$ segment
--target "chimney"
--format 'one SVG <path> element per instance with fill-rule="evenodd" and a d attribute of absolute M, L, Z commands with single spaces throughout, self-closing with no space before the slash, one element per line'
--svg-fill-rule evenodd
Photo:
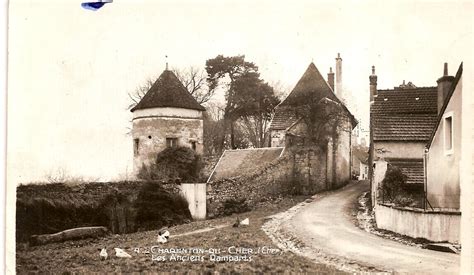
<path fill-rule="evenodd" d="M 335 89 L 334 84 L 334 74 L 332 70 L 332 67 L 330 67 L 330 72 L 328 74 L 328 83 L 334 93 L 335 90 L 333 89 Z"/>
<path fill-rule="evenodd" d="M 370 103 L 372 104 L 374 101 L 374 99 L 377 95 L 377 75 L 375 75 L 375 66 L 372 66 L 372 73 L 369 77 L 370 85 Z"/>
<path fill-rule="evenodd" d="M 339 99 L 342 99 L 342 58 L 340 57 L 340 53 L 338 53 L 338 55 L 336 59 L 336 77 L 335 92 Z"/>
<path fill-rule="evenodd" d="M 448 63 L 444 63 L 444 72 L 442 77 L 437 80 L 437 85 L 438 83 L 437 89 L 438 97 L 437 104 L 438 114 L 440 113 L 441 109 L 444 104 L 446 97 L 452 84 L 454 80 L 454 76 L 449 76 L 448 73 Z"/>

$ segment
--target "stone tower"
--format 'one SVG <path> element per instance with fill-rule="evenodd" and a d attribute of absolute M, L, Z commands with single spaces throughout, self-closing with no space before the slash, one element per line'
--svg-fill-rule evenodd
<path fill-rule="evenodd" d="M 156 161 L 157 154 L 161 151 L 168 147 L 186 146 L 191 148 L 201 155 L 203 151 L 203 113 L 205 110 L 192 96 L 178 79 L 172 71 L 166 69 L 159 77 L 141 100 L 131 111 L 133 114 L 133 126 L 132 131 L 134 158 L 134 172 L 136 175 L 143 165 L 148 166 Z"/>

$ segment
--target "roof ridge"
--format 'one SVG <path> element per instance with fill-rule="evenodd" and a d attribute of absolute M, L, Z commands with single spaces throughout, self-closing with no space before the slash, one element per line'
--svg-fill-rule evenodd
<path fill-rule="evenodd" d="M 418 90 L 426 90 L 437 89 L 437 86 L 423 86 L 425 87 L 408 88 L 402 88 L 384 89 L 377 89 L 378 92 L 396 91 L 397 92 L 409 91 Z"/>
<path fill-rule="evenodd" d="M 260 148 L 250 148 L 234 149 L 228 149 L 224 151 L 227 152 L 237 152 L 251 150 L 257 151 L 258 150 L 274 150 L 283 149 L 286 147 L 262 147 Z"/>

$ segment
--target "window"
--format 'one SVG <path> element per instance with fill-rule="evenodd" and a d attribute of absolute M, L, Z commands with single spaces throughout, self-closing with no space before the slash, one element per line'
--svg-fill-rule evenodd
<path fill-rule="evenodd" d="M 176 138 L 166 138 L 166 146 L 169 147 L 173 147 L 173 148 L 178 146 L 178 139 Z"/>
<path fill-rule="evenodd" d="M 140 139 L 136 138 L 134 140 L 134 154 L 135 156 L 139 154 L 139 140 Z"/>
<path fill-rule="evenodd" d="M 191 142 L 191 146 L 194 151 L 196 151 L 196 148 L 197 144 L 196 146 L 197 142 L 195 141 L 191 141 L 190 144 Z"/>
<path fill-rule="evenodd" d="M 452 154 L 453 152 L 453 117 L 452 113 L 445 115 L 444 120 L 444 142 L 445 154 Z"/>

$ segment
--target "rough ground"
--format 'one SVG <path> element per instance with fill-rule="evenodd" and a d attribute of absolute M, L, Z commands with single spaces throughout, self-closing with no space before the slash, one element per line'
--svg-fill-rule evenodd
<path fill-rule="evenodd" d="M 98 273 L 128 273 L 137 272 L 144 273 L 171 272 L 210 273 L 214 272 L 225 273 L 302 273 L 342 273 L 333 267 L 312 262 L 311 260 L 287 251 L 283 252 L 278 250 L 274 253 L 242 253 L 253 257 L 251 262 L 210 261 L 208 253 L 203 254 L 206 258 L 203 262 L 179 261 L 152 261 L 150 254 L 144 254 L 152 246 L 157 246 L 161 248 L 215 248 L 224 251 L 218 255 L 226 255 L 228 247 L 232 246 L 256 249 L 264 247 L 274 249 L 278 249 L 268 237 L 261 228 L 267 216 L 284 211 L 308 197 L 291 198 L 286 198 L 274 204 L 269 204 L 259 209 L 238 215 L 240 219 L 250 217 L 250 223 L 249 227 L 232 227 L 237 215 L 218 219 L 203 221 L 198 221 L 170 228 L 171 238 L 169 243 L 159 245 L 156 241 L 157 231 L 151 231 L 120 235 L 113 235 L 99 239 L 89 239 L 31 247 L 21 244 L 17 245 L 16 268 L 17 274 L 44 273 L 65 274 L 78 273 L 83 274 Z M 123 248 L 132 255 L 132 259 L 121 259 L 111 255 L 107 261 L 100 261 L 98 248 L 106 247 L 110 255 L 115 247 Z M 135 248 L 140 248 L 140 254 L 136 252 Z"/>
<path fill-rule="evenodd" d="M 344 188 L 330 193 L 325 196 L 318 196 L 313 202 L 299 205 L 298 209 L 291 209 L 287 212 L 281 213 L 279 218 L 288 220 L 280 224 L 282 231 L 291 236 L 298 236 L 300 244 L 293 248 L 301 254 L 320 262 L 333 265 L 339 269 L 347 271 L 383 271 L 401 273 L 458 274 L 459 270 L 459 256 L 454 254 L 438 252 L 405 245 L 400 243 L 373 235 L 355 226 L 352 219 L 354 201 L 369 188 L 368 183 L 352 183 Z"/>

